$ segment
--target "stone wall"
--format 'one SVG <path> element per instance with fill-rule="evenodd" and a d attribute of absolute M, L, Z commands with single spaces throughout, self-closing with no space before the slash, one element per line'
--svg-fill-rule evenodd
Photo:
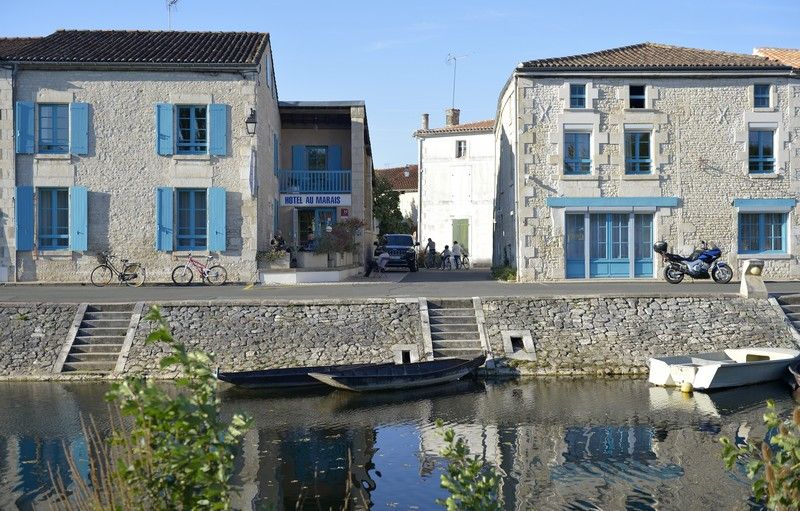
<path fill-rule="evenodd" d="M 512 330 L 530 330 L 536 353 L 537 361 L 520 363 L 509 361 L 521 372 L 535 374 L 631 374 L 647 372 L 647 359 L 654 356 L 717 351 L 728 348 L 755 346 L 796 348 L 792 335 L 781 312 L 774 309 L 768 301 L 730 297 L 700 297 L 656 298 L 652 297 L 588 298 L 567 298 L 483 299 L 483 305 L 487 335 L 495 357 L 504 355 L 502 332 Z"/>
<path fill-rule="evenodd" d="M 4 282 L 12 279 L 9 273 L 13 266 L 16 245 L 14 238 L 13 209 L 15 196 L 15 160 L 13 106 L 12 71 L 8 69 L 0 69 L 0 282 Z"/>
<path fill-rule="evenodd" d="M 421 321 L 417 303 L 399 303 L 393 300 L 370 300 L 345 303 L 318 301 L 311 303 L 279 303 L 210 305 L 201 303 L 163 306 L 162 313 L 168 321 L 175 338 L 186 343 L 191 349 L 212 352 L 216 355 L 216 363 L 223 370 L 243 370 L 350 363 L 369 363 L 392 362 L 394 354 L 391 347 L 396 344 L 416 345 L 420 353 L 424 353 L 420 328 Z M 164 345 L 145 345 L 144 340 L 153 326 L 144 320 L 139 325 L 126 368 L 129 373 L 155 373 L 160 359 L 165 353 Z"/>
<path fill-rule="evenodd" d="M 33 376 L 51 372 L 53 366 L 61 351 L 78 307 L 74 304 L 1 304 L 0 310 L 0 377 L 18 377 Z"/>

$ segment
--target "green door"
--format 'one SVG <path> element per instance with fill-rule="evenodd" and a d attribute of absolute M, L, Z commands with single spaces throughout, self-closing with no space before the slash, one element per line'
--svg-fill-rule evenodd
<path fill-rule="evenodd" d="M 469 253 L 469 219 L 452 219 L 452 241 L 456 241 Z"/>

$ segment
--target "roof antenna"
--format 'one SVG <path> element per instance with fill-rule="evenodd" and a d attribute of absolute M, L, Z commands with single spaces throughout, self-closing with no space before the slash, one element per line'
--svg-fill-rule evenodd
<path fill-rule="evenodd" d="M 179 0 L 166 0 L 166 4 L 168 12 L 168 30 L 171 30 L 171 18 L 172 10 L 177 4 Z"/>
<path fill-rule="evenodd" d="M 449 65 L 452 61 L 453 65 L 453 75 L 452 98 L 452 108 L 455 108 L 455 100 L 456 80 L 456 75 L 458 58 L 459 60 L 468 56 L 467 54 L 458 56 L 448 53 L 446 63 Z"/>

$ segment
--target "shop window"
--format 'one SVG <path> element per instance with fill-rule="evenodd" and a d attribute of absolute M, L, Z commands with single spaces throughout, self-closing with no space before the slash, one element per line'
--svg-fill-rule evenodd
<path fill-rule="evenodd" d="M 207 246 L 207 189 L 177 189 L 177 250 L 205 250 Z"/>
<path fill-rule="evenodd" d="M 67 249 L 69 245 L 69 192 L 67 188 L 39 188 L 38 240 L 39 248 L 45 250 L 54 250 Z"/>
<path fill-rule="evenodd" d="M 644 109 L 646 106 L 646 98 L 645 91 L 646 89 L 644 85 L 629 85 L 629 108 L 634 109 Z"/>
<path fill-rule="evenodd" d="M 178 122 L 177 137 L 177 154 L 205 154 L 208 148 L 207 119 L 207 107 L 204 105 L 179 105 L 177 108 Z"/>
<path fill-rule="evenodd" d="M 755 253 L 786 253 L 786 214 L 782 213 L 739 213 L 739 247 L 738 252 L 742 254 Z"/>

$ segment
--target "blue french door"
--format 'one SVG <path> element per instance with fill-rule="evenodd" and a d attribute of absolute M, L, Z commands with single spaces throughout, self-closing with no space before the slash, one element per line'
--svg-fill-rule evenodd
<path fill-rule="evenodd" d="M 605 277 L 610 278 L 630 276 L 629 242 L 629 214 L 609 213 L 590 214 L 590 277 Z"/>
<path fill-rule="evenodd" d="M 315 232 L 318 236 L 325 232 L 328 226 L 332 227 L 336 222 L 336 208 L 318 208 L 314 210 L 315 212 Z"/>
<path fill-rule="evenodd" d="M 635 245 L 634 250 L 634 277 L 653 277 L 653 252 L 652 248 L 653 238 L 653 214 L 634 214 L 634 241 Z"/>
<path fill-rule="evenodd" d="M 578 214 L 566 214 L 565 219 L 566 273 L 566 278 L 585 278 L 585 218 L 583 213 Z"/>

